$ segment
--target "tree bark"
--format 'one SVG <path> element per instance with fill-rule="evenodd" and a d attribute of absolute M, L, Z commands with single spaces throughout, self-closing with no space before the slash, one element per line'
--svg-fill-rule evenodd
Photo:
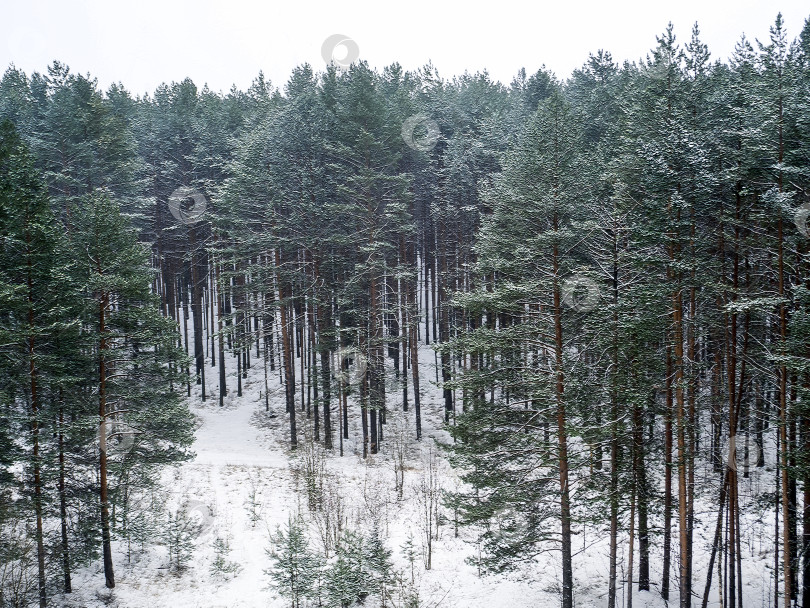
<path fill-rule="evenodd" d="M 109 301 L 108 293 L 103 293 L 100 299 L 99 306 L 99 352 L 98 357 L 99 379 L 99 409 L 100 473 L 99 477 L 100 485 L 100 497 L 103 555 L 106 588 L 115 588 L 115 582 L 111 549 L 111 538 L 109 516 L 107 471 L 106 426 L 106 387 L 107 374 L 105 357 L 108 346 L 106 335 L 105 317 Z"/>
<path fill-rule="evenodd" d="M 664 600 L 669 600 L 671 560 L 672 501 L 673 497 L 672 486 L 672 457 L 673 439 L 672 414 L 674 407 L 672 384 L 673 376 L 671 350 L 668 345 L 666 349 L 666 404 L 665 408 L 664 469 L 664 510 L 663 567 L 661 590 L 661 595 Z"/>
<path fill-rule="evenodd" d="M 192 315 L 194 327 L 194 350 L 195 366 L 197 377 L 197 384 L 201 386 L 201 400 L 206 401 L 205 368 L 205 352 L 203 346 L 203 313 L 202 280 L 200 276 L 200 264 L 198 248 L 196 240 L 196 227 L 192 225 L 189 229 L 191 252 L 191 258 L 190 262 L 191 268 L 192 294 Z"/>
<path fill-rule="evenodd" d="M 296 416 L 295 405 L 295 374 L 292 357 L 292 348 L 290 342 L 290 334 L 288 321 L 285 283 L 281 275 L 281 260 L 279 248 L 275 248 L 276 279 L 278 284 L 280 316 L 282 339 L 283 361 L 285 384 L 286 408 L 290 418 L 290 428 L 291 448 L 295 449 L 297 445 Z"/>
<path fill-rule="evenodd" d="M 31 241 L 30 233 L 26 231 L 27 260 L 28 314 L 28 357 L 31 409 L 31 429 L 34 482 L 34 504 L 36 523 L 36 533 L 38 576 L 38 588 L 40 608 L 44 608 L 47 604 L 45 569 L 45 559 L 42 498 L 42 486 L 39 435 L 40 435 L 39 422 L 40 398 L 38 390 L 38 372 L 36 364 L 35 345 L 35 329 L 34 292 Z"/>
<path fill-rule="evenodd" d="M 64 426 L 64 401 L 63 390 L 60 386 L 59 393 L 59 419 L 58 424 L 59 476 L 60 515 L 62 550 L 62 559 L 64 583 L 63 588 L 65 593 L 71 593 L 72 589 L 68 535 L 67 512 L 67 505 L 65 481 L 65 465 L 64 436 L 63 432 Z"/>
<path fill-rule="evenodd" d="M 553 248 L 553 301 L 555 332 L 556 390 L 556 412 L 558 436 L 558 447 L 561 518 L 562 577 L 562 608 L 573 608 L 573 582 L 570 503 L 568 463 L 567 429 L 566 428 L 567 418 L 564 395 L 563 344 L 561 300 L 560 296 L 559 257 L 558 246 L 556 241 Z M 553 230 L 558 231 L 558 219 L 555 212 L 553 223 Z"/>

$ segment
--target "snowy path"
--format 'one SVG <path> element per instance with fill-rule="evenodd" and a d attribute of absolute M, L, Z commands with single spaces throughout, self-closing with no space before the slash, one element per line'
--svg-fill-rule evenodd
<path fill-rule="evenodd" d="M 251 424 L 251 419 L 264 413 L 260 405 L 245 397 L 231 402 L 220 409 L 211 398 L 204 407 L 193 407 L 192 410 L 202 424 L 196 431 L 193 449 L 196 454 L 193 464 L 224 466 L 229 465 L 266 466 L 287 467 L 286 457 L 278 450 L 268 449 L 268 440 L 264 433 Z"/>

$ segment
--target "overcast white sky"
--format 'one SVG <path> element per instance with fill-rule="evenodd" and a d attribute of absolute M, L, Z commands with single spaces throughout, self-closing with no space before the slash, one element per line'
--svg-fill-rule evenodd
<path fill-rule="evenodd" d="M 322 70 L 321 45 L 326 37 L 338 33 L 352 38 L 360 49 L 360 58 L 379 68 L 398 60 L 407 70 L 420 67 L 430 59 L 443 77 L 486 68 L 494 78 L 508 84 L 521 66 L 531 73 L 544 64 L 562 78 L 584 63 L 589 53 L 604 47 L 619 61 L 644 57 L 671 19 L 680 42 L 687 41 L 693 22 L 698 21 L 713 58 L 727 58 L 741 34 L 766 41 L 769 27 L 781 10 L 791 39 L 800 32 L 810 11 L 807 0 L 712 0 L 548 1 L 442 2 L 438 0 L 406 0 L 397 3 L 336 0 L 325 2 L 237 0 L 139 0 L 0 0 L 0 70 L 13 63 L 27 72 L 43 71 L 54 58 L 67 63 L 74 72 L 92 73 L 103 87 L 120 80 L 134 95 L 153 91 L 158 84 L 190 77 L 200 86 L 206 83 L 214 90 L 228 90 L 233 83 L 244 90 L 261 69 L 277 87 L 283 85 L 294 65 L 307 62 Z"/>

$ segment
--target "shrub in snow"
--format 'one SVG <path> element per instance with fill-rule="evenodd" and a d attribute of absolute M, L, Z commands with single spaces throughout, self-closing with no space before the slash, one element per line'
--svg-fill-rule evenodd
<path fill-rule="evenodd" d="M 270 548 L 267 551 L 272 566 L 264 571 L 271 579 L 273 588 L 280 596 L 290 599 L 292 608 L 300 608 L 303 601 L 316 597 L 316 584 L 321 566 L 319 556 L 310 549 L 303 522 L 291 516 L 284 528 L 280 527 L 270 536 Z"/>
<path fill-rule="evenodd" d="M 257 522 L 261 520 L 263 506 L 259 494 L 259 482 L 252 475 L 248 475 L 249 486 L 246 501 L 246 509 L 248 513 L 248 517 L 251 522 L 251 526 L 254 527 Z"/>
<path fill-rule="evenodd" d="M 365 542 L 365 559 L 369 572 L 369 586 L 372 592 L 379 596 L 383 608 L 387 605 L 386 601 L 389 591 L 389 587 L 393 581 L 393 565 L 391 561 L 392 552 L 387 548 L 379 533 L 378 528 L 375 524 Z"/>
<path fill-rule="evenodd" d="M 408 539 L 401 545 L 401 549 L 405 558 L 408 562 L 410 567 L 411 583 L 415 583 L 415 563 L 419 554 L 414 542 L 413 534 L 409 532 Z"/>
<path fill-rule="evenodd" d="M 240 570 L 240 566 L 235 562 L 228 560 L 227 556 L 230 550 L 230 547 L 227 539 L 217 535 L 214 539 L 212 544 L 213 548 L 214 556 L 210 569 L 212 576 L 226 577 L 235 574 Z"/>
<path fill-rule="evenodd" d="M 163 540 L 169 551 L 169 565 L 172 570 L 178 571 L 183 570 L 192 557 L 194 546 L 194 540 L 199 534 L 201 526 L 197 520 L 189 516 L 187 503 L 183 502 L 175 511 L 169 513 L 163 535 Z"/>
<path fill-rule="evenodd" d="M 33 540 L 33 535 L 30 530 L 26 531 L 22 523 L 10 521 L 4 521 L 0 512 L 0 607 L 11 607 L 32 605 L 36 598 L 37 588 L 37 573 L 36 546 Z"/>
<path fill-rule="evenodd" d="M 369 594 L 368 583 L 368 569 L 366 564 L 365 543 L 363 537 L 359 534 L 350 530 L 345 530 L 338 545 L 335 557 L 330 564 L 325 577 L 326 589 L 326 605 L 330 608 L 346 608 L 358 601 L 362 601 Z"/>

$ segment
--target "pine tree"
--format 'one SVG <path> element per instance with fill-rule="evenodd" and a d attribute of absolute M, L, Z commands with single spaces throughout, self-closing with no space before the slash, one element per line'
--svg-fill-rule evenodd
<path fill-rule="evenodd" d="M 270 577 L 274 587 L 281 596 L 290 599 L 292 608 L 300 608 L 303 601 L 314 597 L 316 593 L 315 583 L 318 577 L 317 572 L 321 566 L 318 556 L 310 549 L 303 521 L 290 516 L 284 528 L 278 527 L 276 532 L 271 536 L 271 546 L 266 552 L 272 563 L 270 568 L 264 571 Z"/>
<path fill-rule="evenodd" d="M 379 532 L 378 526 L 374 525 L 364 543 L 365 557 L 365 562 L 368 568 L 370 576 L 369 588 L 371 592 L 378 595 L 383 608 L 387 605 L 388 589 L 393 581 L 393 565 L 391 560 L 392 552 L 386 546 Z"/>
<path fill-rule="evenodd" d="M 342 535 L 332 562 L 327 569 L 325 580 L 327 604 L 328 608 L 345 608 L 365 599 L 369 592 L 369 580 L 368 565 L 366 561 L 367 553 L 363 536 L 347 528 Z"/>
<path fill-rule="evenodd" d="M 102 541 L 107 586 L 111 588 L 115 585 L 111 548 L 110 493 L 109 472 L 123 476 L 123 471 L 138 466 L 149 468 L 189 458 L 186 449 L 192 439 L 191 419 L 186 406 L 169 386 L 177 383 L 177 363 L 183 361 L 175 343 L 175 324 L 161 316 L 154 294 L 150 292 L 151 274 L 145 249 L 137 240 L 115 202 L 103 193 L 97 193 L 84 200 L 82 206 L 72 212 L 75 229 L 71 233 L 71 251 L 76 262 L 70 272 L 83 299 L 83 338 L 95 356 L 99 458 L 99 487 Z M 133 458 L 117 461 L 109 455 L 107 444 L 111 426 L 124 421 L 132 427 Z"/>
<path fill-rule="evenodd" d="M 29 498 L 35 524 L 39 605 L 47 606 L 46 557 L 44 521 L 48 497 L 45 491 L 45 462 L 41 429 L 49 417 L 45 398 L 46 388 L 54 372 L 52 332 L 61 330 L 66 324 L 59 314 L 58 299 L 61 291 L 57 283 L 60 267 L 58 256 L 59 238 L 46 193 L 27 150 L 10 121 L 4 121 L 0 126 L 0 237 L 2 244 L 0 251 L 0 270 L 2 323 L 0 327 L 0 342 L 3 352 L 2 365 L 5 378 L 5 397 L 12 402 L 19 401 L 26 404 L 26 453 L 26 483 L 22 489 Z"/>
<path fill-rule="evenodd" d="M 357 324 L 364 354 L 368 363 L 361 385 L 361 418 L 363 430 L 363 453 L 377 454 L 386 409 L 384 334 L 387 303 L 384 295 L 386 259 L 395 254 L 399 237 L 408 221 L 406 206 L 407 177 L 395 174 L 397 151 L 387 144 L 395 140 L 402 130 L 388 120 L 378 78 L 366 63 L 355 64 L 338 84 L 334 117 L 335 137 L 326 143 L 335 160 L 332 166 L 334 179 L 338 180 L 338 190 L 349 233 L 355 241 L 355 247 L 363 247 L 363 256 L 357 256 L 354 271 L 357 286 L 343 294 L 346 313 L 360 315 Z"/>
<path fill-rule="evenodd" d="M 492 567 L 501 568 L 517 557 L 536 550 L 536 542 L 553 537 L 547 523 L 552 512 L 560 525 L 563 580 L 563 607 L 573 606 L 572 523 L 568 439 L 569 429 L 563 325 L 562 283 L 575 264 L 571 246 L 577 241 L 570 222 L 576 218 L 580 183 L 574 177 L 577 173 L 579 132 L 572 112 L 560 93 L 556 91 L 541 105 L 509 160 L 495 190 L 488 194 L 495 211 L 485 224 L 479 246 L 481 273 L 497 273 L 499 286 L 491 294 L 480 291 L 462 302 L 475 314 L 497 315 L 499 332 L 483 328 L 461 342 L 461 347 L 480 353 L 490 353 L 492 369 L 484 372 L 498 383 L 489 403 L 481 402 L 482 387 L 477 373 L 470 373 L 469 389 L 479 396 L 472 410 L 461 416 L 453 435 L 459 440 L 452 459 L 472 472 L 463 477 L 475 487 L 490 489 L 487 501 L 468 495 L 462 510 L 468 520 L 480 521 L 509 514 L 501 533 L 488 535 L 486 542 L 492 554 Z M 517 376 L 511 372 L 522 353 L 522 340 L 537 341 L 546 364 Z M 537 458 L 556 469 L 558 483 L 555 490 L 548 477 L 530 484 L 517 484 L 522 468 Z M 556 428 L 556 445 L 537 431 L 552 422 Z M 530 319 L 523 319 L 524 308 L 534 309 L 539 299 L 541 312 Z M 510 391 L 517 395 L 517 406 L 510 404 Z M 520 427 L 534 433 L 516 432 Z"/>
<path fill-rule="evenodd" d="M 230 550 L 228 539 L 217 534 L 212 543 L 214 554 L 214 558 L 211 564 L 210 573 L 215 576 L 223 576 L 234 575 L 239 572 L 240 568 L 239 564 L 228 559 L 228 554 Z"/>
<path fill-rule="evenodd" d="M 194 539 L 200 534 L 199 522 L 189 516 L 187 507 L 184 503 L 179 505 L 177 509 L 168 513 L 163 536 L 163 541 L 168 550 L 169 565 L 172 570 L 179 571 L 183 570 L 191 559 L 194 551 Z"/>
<path fill-rule="evenodd" d="M 414 542 L 413 536 L 410 532 L 406 540 L 401 546 L 402 553 L 409 565 L 411 574 L 411 583 L 415 585 L 415 566 L 418 556 L 418 552 Z"/>

